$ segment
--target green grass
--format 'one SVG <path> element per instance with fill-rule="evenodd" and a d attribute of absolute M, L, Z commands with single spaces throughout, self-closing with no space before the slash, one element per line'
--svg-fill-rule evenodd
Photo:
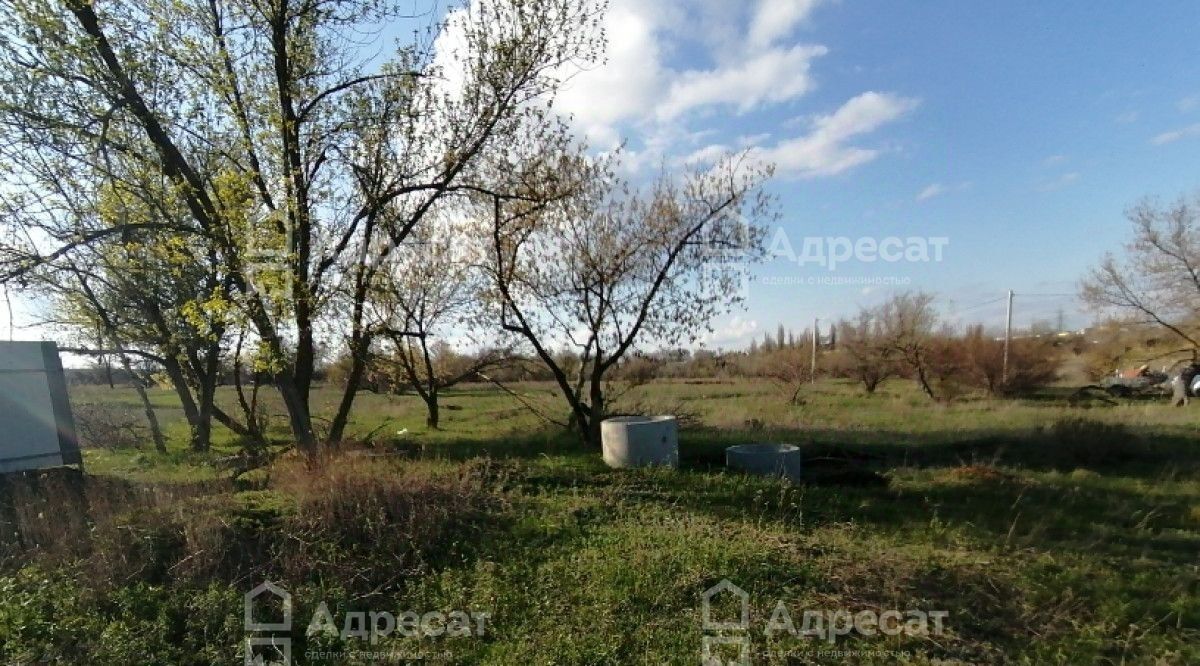
<path fill-rule="evenodd" d="M 66 559 L 34 554 L 7 560 L 0 591 L 0 662 L 53 657 L 93 663 L 227 663 L 240 661 L 241 594 L 269 574 L 294 592 L 299 629 L 293 633 L 300 663 L 368 663 L 367 656 L 305 659 L 306 650 L 373 650 L 449 663 L 532 664 L 695 664 L 701 655 L 701 593 L 726 577 L 750 593 L 754 663 L 1200 663 L 1200 412 L 1145 400 L 1113 406 L 1070 407 L 1061 391 L 1012 402 L 973 397 L 945 405 L 931 404 L 904 382 L 891 382 L 870 398 L 843 382 L 824 382 L 804 391 L 801 405 L 789 405 L 782 390 L 764 382 L 654 383 L 626 397 L 645 409 L 693 415 L 699 424 L 681 433 L 681 470 L 612 471 L 567 436 L 546 428 L 507 395 L 475 386 L 447 394 L 441 431 L 428 431 L 419 399 L 361 394 L 350 435 L 372 437 L 374 455 L 347 454 L 330 462 L 328 484 L 314 482 L 287 456 L 261 476 L 262 489 L 239 492 L 214 460 L 232 454 L 233 439 L 223 432 L 210 457 L 185 452 L 181 418 L 166 392 L 153 397 L 171 434 L 172 452 L 90 450 L 85 457 L 89 474 L 136 488 L 204 487 L 202 491 L 160 492 L 155 520 L 136 510 L 115 520 L 151 546 L 138 551 L 173 575 L 108 577 L 90 574 L 101 548 Z M 303 636 L 303 627 L 323 599 L 339 623 L 346 612 L 483 610 L 491 614 L 483 637 L 407 638 L 393 634 L 377 643 Z M 780 601 L 799 629 L 804 611 L 946 610 L 945 635 L 840 636 L 835 643 L 763 633 Z M 724 472 L 720 460 L 724 446 L 749 440 L 799 443 L 808 459 L 805 483 L 796 486 Z M 132 392 L 89 387 L 72 391 L 73 401 L 131 401 Z M 197 544 L 255 555 L 200 568 Z M 313 397 L 319 414 L 331 412 L 337 392 L 323 388 Z M 552 405 L 549 386 L 526 385 L 520 391 Z M 873 475 L 838 475 L 846 467 Z"/>

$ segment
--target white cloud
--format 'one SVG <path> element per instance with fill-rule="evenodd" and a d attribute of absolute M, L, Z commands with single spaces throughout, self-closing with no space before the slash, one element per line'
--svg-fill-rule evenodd
<path fill-rule="evenodd" d="M 737 141 L 739 146 L 746 147 L 756 146 L 764 142 L 771 137 L 771 133 L 765 132 L 756 134 L 739 137 Z"/>
<path fill-rule="evenodd" d="M 744 319 L 738 315 L 733 315 L 726 324 L 718 327 L 704 338 L 704 345 L 709 346 L 737 346 L 748 343 L 758 329 L 758 321 L 751 319 Z"/>
<path fill-rule="evenodd" d="M 788 37 L 825 0 L 757 0 L 745 4 L 714 0 L 611 0 L 603 22 L 607 44 L 601 61 L 583 69 L 565 69 L 559 73 L 565 81 L 555 100 L 555 110 L 572 117 L 573 128 L 595 149 L 606 151 L 631 138 L 624 153 L 623 168 L 632 173 L 653 162 L 678 164 L 711 161 L 719 150 L 759 146 L 758 152 L 778 166 L 781 174 L 811 177 L 838 174 L 879 157 L 881 148 L 852 145 L 852 140 L 902 116 L 916 106 L 916 100 L 886 93 L 868 92 L 855 96 L 831 114 L 797 119 L 800 136 L 758 134 L 738 138 L 730 113 L 744 114 L 797 100 L 816 88 L 812 64 L 829 52 L 825 45 L 796 43 Z M 453 40 L 443 37 L 438 42 L 438 60 L 445 63 L 447 75 L 454 76 Z M 700 140 L 698 129 L 719 129 L 717 137 Z M 779 125 L 753 128 L 757 131 L 779 132 Z"/>
<path fill-rule="evenodd" d="M 921 202 L 953 192 L 959 192 L 968 190 L 973 187 L 973 182 L 968 180 L 953 184 L 946 184 L 939 182 L 932 183 L 919 192 L 914 201 Z"/>
<path fill-rule="evenodd" d="M 711 143 L 696 149 L 676 161 L 677 164 L 689 166 L 706 165 L 712 165 L 732 152 L 737 152 L 758 147 L 772 136 L 769 132 L 756 134 L 740 136 L 730 145 L 722 143 Z"/>
<path fill-rule="evenodd" d="M 1180 112 L 1186 113 L 1194 110 L 1200 107 L 1200 94 L 1193 94 L 1180 99 L 1177 103 L 1177 107 Z"/>
<path fill-rule="evenodd" d="M 680 160 L 682 164 L 690 166 L 701 165 L 707 165 L 715 163 L 722 157 L 730 152 L 728 146 L 721 144 L 710 144 L 694 151 Z"/>
<path fill-rule="evenodd" d="M 1038 191 L 1045 192 L 1050 192 L 1063 189 L 1077 182 L 1081 177 L 1079 173 L 1075 172 L 1071 172 L 1063 174 L 1057 178 L 1043 183 L 1037 187 Z"/>
<path fill-rule="evenodd" d="M 808 135 L 783 141 L 758 153 L 762 158 L 776 165 L 780 173 L 807 178 L 834 175 L 874 160 L 880 153 L 879 149 L 847 145 L 847 141 L 860 135 L 869 133 L 904 116 L 918 105 L 918 100 L 899 96 L 889 93 L 867 92 L 850 99 L 832 114 L 821 116 L 811 122 L 812 130 Z"/>
<path fill-rule="evenodd" d="M 614 125 L 623 121 L 647 115 L 657 103 L 668 76 L 661 66 L 661 40 L 658 35 L 660 17 L 644 5 L 614 2 L 605 18 L 607 37 L 606 61 L 604 65 L 593 67 L 577 74 L 563 88 L 557 101 L 559 110 L 573 115 L 589 138 L 607 147 L 620 141 Z"/>
<path fill-rule="evenodd" d="M 924 188 L 916 197 L 916 201 L 920 202 L 928 200 L 943 194 L 948 191 L 948 188 L 944 185 L 940 183 L 933 183 Z"/>
<path fill-rule="evenodd" d="M 751 22 L 749 36 L 749 45 L 754 48 L 760 48 L 771 45 L 778 39 L 787 35 L 794 27 L 808 18 L 817 4 L 817 0 L 760 0 Z"/>
<path fill-rule="evenodd" d="M 607 39 L 604 63 L 574 74 L 559 95 L 556 108 L 574 116 L 578 125 L 593 143 L 606 146 L 617 142 L 622 125 L 633 124 L 651 132 L 657 131 L 648 125 L 672 123 L 685 114 L 728 108 L 742 113 L 803 96 L 815 87 L 810 63 L 829 51 L 823 45 L 771 45 L 807 16 L 817 0 L 762 0 L 750 20 L 754 23 L 775 16 L 773 27 L 784 29 L 780 33 L 757 28 L 764 42 L 749 50 L 744 37 L 728 45 L 702 27 L 721 15 L 726 28 L 731 21 L 745 35 L 744 13 L 733 12 L 723 3 L 716 9 L 687 4 L 679 0 L 613 0 L 604 21 Z M 713 66 L 681 69 L 667 63 L 681 45 L 702 45 Z"/>
<path fill-rule="evenodd" d="M 1051 155 L 1042 160 L 1042 166 L 1052 166 L 1063 163 L 1067 160 L 1067 156 L 1060 154 L 1054 154 L 1056 155 Z"/>
<path fill-rule="evenodd" d="M 739 112 L 746 112 L 766 102 L 782 102 L 802 95 L 813 88 L 813 82 L 809 72 L 811 61 L 827 53 L 824 46 L 801 46 L 785 49 L 773 49 L 739 64 L 702 71 L 685 71 L 672 83 L 667 98 L 658 106 L 657 115 L 660 120 L 667 121 L 694 109 L 719 105 L 736 107 Z"/>
<path fill-rule="evenodd" d="M 1115 121 L 1120 124 L 1131 124 L 1137 121 L 1140 115 L 1138 111 L 1127 111 L 1116 116 Z"/>
<path fill-rule="evenodd" d="M 440 85 L 447 94 L 459 100 L 466 83 L 466 74 L 460 59 L 464 57 L 468 46 L 463 26 L 468 19 L 468 7 L 464 6 L 448 12 L 445 18 L 445 28 L 438 33 L 434 45 L 434 64 L 440 71 Z"/>
<path fill-rule="evenodd" d="M 1151 141 L 1154 145 L 1163 145 L 1175 142 L 1182 139 L 1200 136 L 1200 122 L 1186 127 L 1175 130 L 1162 133 L 1154 137 Z"/>

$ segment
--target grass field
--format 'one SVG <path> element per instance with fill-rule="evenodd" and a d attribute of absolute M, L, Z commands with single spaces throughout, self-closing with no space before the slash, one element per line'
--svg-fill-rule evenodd
<path fill-rule="evenodd" d="M 51 505 L 22 519 L 46 535 L 7 551 L 0 581 L 0 662 L 240 663 L 243 638 L 242 594 L 268 577 L 294 594 L 293 653 L 299 663 L 647 664 L 698 664 L 705 635 L 701 593 L 726 578 L 749 593 L 751 663 L 1200 663 L 1200 407 L 1173 410 L 1160 400 L 1071 406 L 1058 391 L 1024 400 L 962 399 L 946 405 L 930 403 L 906 382 L 891 382 L 869 398 L 849 384 L 829 380 L 806 390 L 798 406 L 765 381 L 651 383 L 624 397 L 630 408 L 686 415 L 679 470 L 617 471 L 495 389 L 470 386 L 444 396 L 442 431 L 426 430 L 420 400 L 362 393 L 351 432 L 371 442 L 341 451 L 316 473 L 284 454 L 270 468 L 231 480 L 232 437 L 223 432 L 213 453 L 186 453 L 183 422 L 169 392 L 153 395 L 173 451 L 92 449 L 85 452 L 90 523 L 68 544 L 52 538 L 70 522 Z M 303 631 L 323 601 L 340 631 L 348 612 L 487 612 L 484 635 L 408 637 L 396 631 L 372 641 Z M 781 604 L 799 631 L 806 611 L 825 614 L 896 611 L 946 612 L 943 632 L 848 632 L 831 640 L 779 631 Z M 723 471 L 723 447 L 752 440 L 799 443 L 806 458 L 805 483 L 793 485 Z M 131 390 L 76 386 L 72 402 L 138 405 Z M 549 386 L 519 386 L 529 399 L 553 405 Z M 315 397 L 318 413 L 330 413 L 337 392 L 321 388 Z"/>

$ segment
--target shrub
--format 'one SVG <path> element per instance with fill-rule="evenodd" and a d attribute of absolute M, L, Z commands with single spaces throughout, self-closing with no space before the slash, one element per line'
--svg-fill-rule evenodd
<path fill-rule="evenodd" d="M 623 362 L 618 368 L 614 378 L 627 382 L 635 386 L 647 384 L 658 376 L 662 363 L 650 357 L 642 355 L 635 355 Z"/>
<path fill-rule="evenodd" d="M 73 411 L 75 424 L 81 446 L 92 448 L 141 448 L 149 439 L 148 429 L 143 416 L 128 408 L 117 405 L 84 403 L 75 405 Z"/>
<path fill-rule="evenodd" d="M 137 582 L 161 585 L 182 581 L 197 584 L 267 578 L 295 583 L 336 579 L 353 591 L 388 589 L 442 557 L 454 557 L 494 516 L 497 496 L 488 489 L 494 475 L 488 462 L 469 463 L 455 473 L 430 474 L 427 468 L 416 469 L 354 456 L 341 456 L 312 471 L 297 460 L 279 461 L 271 472 L 269 489 L 214 493 L 212 487 L 115 483 L 86 476 L 81 493 L 63 481 L 25 480 L 0 486 L 0 572 L 38 563 L 50 568 L 69 564 L 98 588 L 113 588 Z"/>
<path fill-rule="evenodd" d="M 229 663 L 237 655 L 245 635 L 240 612 L 243 590 L 218 584 L 183 590 L 137 583 L 99 593 L 89 587 L 87 577 L 29 567 L 9 576 L 0 576 L 0 654 L 0 663 L 195 664 Z"/>
<path fill-rule="evenodd" d="M 425 569 L 435 559 L 453 555 L 469 533 L 482 529 L 488 511 L 495 508 L 495 497 L 485 488 L 491 479 L 490 462 L 469 463 L 457 475 L 432 475 L 346 455 L 315 471 L 296 464 L 280 470 L 271 485 L 296 501 L 296 512 L 282 524 L 291 546 L 280 555 L 285 577 L 304 577 L 316 571 L 339 580 L 359 582 L 368 590 L 397 585 L 404 577 Z"/>
<path fill-rule="evenodd" d="M 268 469 L 262 468 L 255 468 L 243 472 L 235 476 L 233 480 L 234 486 L 240 490 L 258 490 L 265 489 L 269 483 L 270 473 Z"/>

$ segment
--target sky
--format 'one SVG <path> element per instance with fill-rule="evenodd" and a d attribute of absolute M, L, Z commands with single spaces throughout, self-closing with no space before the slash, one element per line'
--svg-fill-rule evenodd
<path fill-rule="evenodd" d="M 940 261 L 847 261 L 830 267 L 792 261 L 777 240 L 773 259 L 752 268 L 745 311 L 721 319 L 707 342 L 712 347 L 738 347 L 781 324 L 797 330 L 845 316 L 907 288 L 934 292 L 947 320 L 1003 325 L 1006 291 L 1014 290 L 1014 325 L 1044 320 L 1079 329 L 1092 318 L 1073 297 L 1080 279 L 1107 251 L 1119 251 L 1129 229 L 1123 211 L 1147 195 L 1170 201 L 1200 186 L 1200 3 L 966 2 L 952 0 L 899 3 L 882 0 L 612 0 L 607 22 L 607 63 L 572 78 L 559 103 L 595 147 L 625 141 L 629 169 L 687 168 L 726 150 L 749 148 L 778 167 L 768 190 L 778 197 L 780 218 L 767 237 L 784 236 L 794 255 L 802 255 L 806 237 L 943 242 Z"/>
<path fill-rule="evenodd" d="M 934 292 L 944 316 L 951 321 L 1003 325 L 1006 291 L 1015 291 L 1014 325 L 1061 318 L 1070 329 L 1085 326 L 1091 317 L 1073 298 L 1079 280 L 1107 251 L 1118 251 L 1129 233 L 1123 211 L 1146 195 L 1171 201 L 1200 187 L 1200 3 L 1155 1 L 1133 3 L 832 0 L 610 0 L 606 62 L 572 77 L 557 104 L 598 151 L 625 141 L 625 169 L 642 174 L 701 165 L 723 151 L 749 149 L 778 168 L 767 189 L 778 198 L 779 221 L 767 232 L 775 257 L 751 268 L 745 309 L 717 320 L 708 347 L 737 348 L 781 325 L 800 331 L 818 319 L 823 325 L 907 288 Z M 845 261 L 833 267 L 790 261 L 778 239 L 782 235 L 796 256 L 814 239 L 912 239 L 941 243 L 940 261 Z M 14 304 L 18 326 L 29 304 Z M 14 337 L 41 337 L 18 327 Z"/>

